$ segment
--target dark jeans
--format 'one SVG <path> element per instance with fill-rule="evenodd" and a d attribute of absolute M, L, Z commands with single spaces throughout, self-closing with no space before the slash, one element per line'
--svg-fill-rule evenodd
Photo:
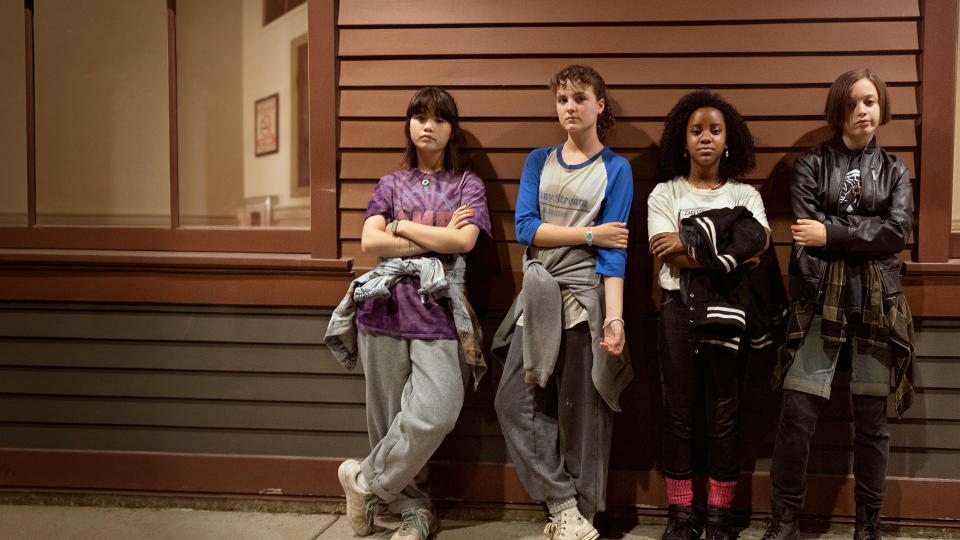
<path fill-rule="evenodd" d="M 774 500 L 795 508 L 802 507 L 806 487 L 805 480 L 810 444 L 823 405 L 827 400 L 819 396 L 789 389 L 783 391 L 780 418 L 775 442 L 771 472 Z M 878 510 L 883 506 L 887 460 L 889 455 L 889 433 L 887 427 L 887 397 L 852 395 L 852 407 L 855 426 L 854 449 L 855 502 L 871 510 Z"/>
<path fill-rule="evenodd" d="M 665 291 L 659 319 L 658 341 L 664 406 L 664 431 L 661 467 L 664 475 L 673 479 L 692 479 L 694 466 L 692 456 L 694 416 L 698 393 L 705 391 L 708 446 L 708 462 L 710 478 L 723 482 L 736 481 L 739 475 L 739 378 L 741 369 L 738 361 L 713 359 L 700 354 L 688 308 L 678 293 Z"/>

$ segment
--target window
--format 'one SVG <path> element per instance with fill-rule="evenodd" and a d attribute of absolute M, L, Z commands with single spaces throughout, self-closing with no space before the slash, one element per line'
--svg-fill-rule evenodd
<path fill-rule="evenodd" d="M 309 127 L 336 123 L 335 110 L 320 106 L 324 118 L 311 118 L 306 102 L 312 94 L 334 97 L 333 54 L 321 55 L 323 77 L 313 83 L 306 62 L 308 48 L 307 6 L 303 2 L 267 28 L 259 25 L 261 2 L 174 2 L 170 0 L 133 0 L 119 4 L 109 0 L 38 0 L 26 3 L 27 9 L 3 2 L 0 61 L 7 74 L 0 83 L 0 112 L 6 112 L 0 194 L 0 248 L 95 249 L 184 252 L 192 251 L 309 254 L 313 259 L 332 260 L 338 258 L 337 229 L 327 222 L 313 230 L 317 210 L 336 211 L 336 155 L 323 151 L 324 164 L 310 166 Z M 277 93 L 278 152 L 257 156 L 254 150 L 254 102 Z M 321 45 L 333 52 L 334 5 L 318 1 L 313 17 Z M 322 185 L 311 186 L 311 177 L 322 177 Z M 331 263 L 338 269 L 348 268 L 339 260 Z"/>

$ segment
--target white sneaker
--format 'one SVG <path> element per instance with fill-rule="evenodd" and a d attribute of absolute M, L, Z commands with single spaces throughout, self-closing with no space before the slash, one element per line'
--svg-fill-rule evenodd
<path fill-rule="evenodd" d="M 338 470 L 338 476 L 346 497 L 346 515 L 348 522 L 355 533 L 359 536 L 369 535 L 374 530 L 374 520 L 379 500 L 375 494 L 362 491 L 357 483 L 357 478 L 360 473 L 360 461 L 353 459 L 348 459 L 341 464 Z"/>
<path fill-rule="evenodd" d="M 432 509 L 424 508 L 412 508 L 402 511 L 402 524 L 396 532 L 391 538 L 391 540 L 426 540 L 434 535 L 439 527 L 439 521 Z"/>
<path fill-rule="evenodd" d="M 543 535 L 543 540 L 594 540 L 599 538 L 599 533 L 588 520 L 581 515 L 577 507 L 572 507 L 561 511 L 557 516 L 551 516 L 551 521 L 544 530 Z"/>

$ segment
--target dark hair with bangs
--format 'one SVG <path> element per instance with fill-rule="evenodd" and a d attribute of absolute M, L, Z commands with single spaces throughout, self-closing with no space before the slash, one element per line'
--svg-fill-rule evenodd
<path fill-rule="evenodd" d="M 843 134 L 844 126 L 851 113 L 847 107 L 852 88 L 860 79 L 869 79 L 876 88 L 880 111 L 880 125 L 884 125 L 890 121 L 892 115 L 887 88 L 883 80 L 874 72 L 867 68 L 862 68 L 845 72 L 836 79 L 831 86 L 826 99 L 824 113 L 827 123 L 835 133 Z"/>
<path fill-rule="evenodd" d="M 706 90 L 699 90 L 687 94 L 680 99 L 666 117 L 658 154 L 658 171 L 662 180 L 670 180 L 678 176 L 688 176 L 690 169 L 690 157 L 684 156 L 686 149 L 686 133 L 690 116 L 698 109 L 706 107 L 718 109 L 723 115 L 727 133 L 726 142 L 730 157 L 722 157 L 719 164 L 719 179 L 733 179 L 740 178 L 755 167 L 755 152 L 753 138 L 744 120 L 734 107 L 717 94 Z"/>
<path fill-rule="evenodd" d="M 597 134 L 601 143 L 605 143 L 607 134 L 615 127 L 615 118 L 612 106 L 607 97 L 605 83 L 601 75 L 590 66 L 578 65 L 574 64 L 566 67 L 554 75 L 549 82 L 549 88 L 554 92 L 572 82 L 580 86 L 591 86 L 597 101 L 604 99 L 604 109 L 597 117 Z"/>
<path fill-rule="evenodd" d="M 458 153 L 461 140 L 463 135 L 459 123 L 459 115 L 456 103 L 452 96 L 445 90 L 438 87 L 428 86 L 420 89 L 412 98 L 407 107 L 404 129 L 406 143 L 406 147 L 402 165 L 408 167 L 415 168 L 419 167 L 417 150 L 410 136 L 410 120 L 414 115 L 431 113 L 438 118 L 447 121 L 451 126 L 451 135 L 444 149 L 443 164 L 444 168 L 455 172 L 459 170 L 460 165 Z"/>

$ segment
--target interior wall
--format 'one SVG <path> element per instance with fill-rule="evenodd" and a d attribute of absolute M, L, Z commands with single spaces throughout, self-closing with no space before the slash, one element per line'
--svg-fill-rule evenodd
<path fill-rule="evenodd" d="M 95 223 L 164 225 L 169 223 L 169 185 L 170 173 L 167 11 L 165 0 L 131 0 L 123 2 L 108 0 L 35 0 L 35 37 L 37 214 L 39 223 Z"/>
<path fill-rule="evenodd" d="M 193 0 L 179 3 L 176 12 L 178 137 L 179 203 L 182 224 L 237 224 L 237 212 L 244 204 L 243 168 L 245 151 L 253 152 L 243 135 L 244 102 L 243 97 L 243 67 L 242 6 L 234 0 Z"/>
<path fill-rule="evenodd" d="M 291 175 L 295 144 L 291 137 L 293 95 L 291 91 L 292 81 L 291 43 L 307 33 L 307 4 L 301 5 L 263 27 L 262 0 L 243 0 L 243 90 L 244 192 L 246 197 L 279 196 L 279 206 L 309 205 L 309 197 L 291 197 Z M 256 100 L 275 94 L 279 94 L 279 149 L 277 153 L 256 157 L 253 150 L 254 132 L 254 104 Z"/>
<path fill-rule="evenodd" d="M 24 9 L 19 2 L 2 2 L 0 6 L 0 72 L 4 73 L 0 81 L 0 116 L 3 120 L 3 127 L 0 131 L 0 225 L 21 225 L 26 222 L 27 206 L 26 174 L 27 170 L 26 130 L 25 45 Z"/>

